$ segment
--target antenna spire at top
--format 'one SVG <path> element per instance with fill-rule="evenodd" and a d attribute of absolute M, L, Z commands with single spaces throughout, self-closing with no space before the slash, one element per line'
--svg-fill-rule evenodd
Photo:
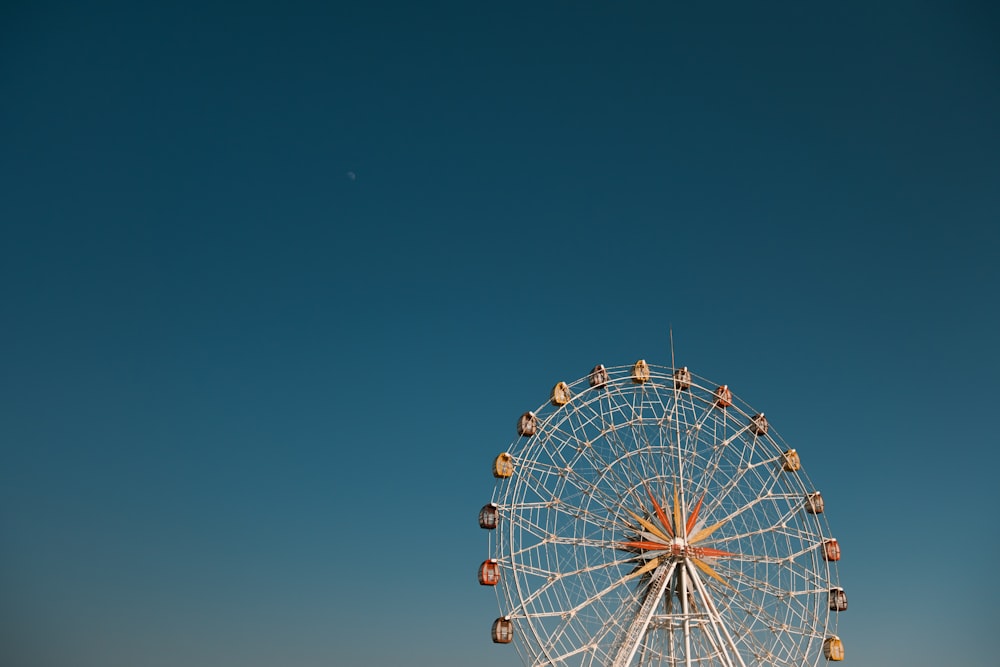
<path fill-rule="evenodd" d="M 674 349 L 673 337 L 672 330 L 672 325 L 668 325 L 669 337 L 670 341 L 671 361 L 671 369 L 675 368 Z"/>

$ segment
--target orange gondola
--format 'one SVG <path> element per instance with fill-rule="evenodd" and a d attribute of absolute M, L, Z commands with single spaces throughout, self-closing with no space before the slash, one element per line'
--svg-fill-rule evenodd
<path fill-rule="evenodd" d="M 841 550 L 838 541 L 835 539 L 831 538 L 823 541 L 823 558 L 827 561 L 839 561 L 841 557 Z"/>
<path fill-rule="evenodd" d="M 487 586 L 494 586 L 499 583 L 500 575 L 500 567 L 497 559 L 488 559 L 482 563 L 479 569 L 478 578 L 480 584 Z"/>
<path fill-rule="evenodd" d="M 732 406 L 733 394 L 726 384 L 717 388 L 714 393 L 715 399 L 715 406 L 719 408 L 726 408 Z"/>

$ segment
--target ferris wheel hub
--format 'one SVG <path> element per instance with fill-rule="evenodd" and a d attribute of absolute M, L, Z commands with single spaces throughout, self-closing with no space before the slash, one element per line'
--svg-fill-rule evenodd
<path fill-rule="evenodd" d="M 674 537 L 671 542 L 671 553 L 675 556 L 686 557 L 687 553 L 687 541 L 679 537 Z"/>

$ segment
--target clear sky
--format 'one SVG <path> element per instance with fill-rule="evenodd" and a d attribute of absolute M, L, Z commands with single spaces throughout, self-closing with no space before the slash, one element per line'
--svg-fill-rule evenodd
<path fill-rule="evenodd" d="M 697 11 L 678 3 L 536 2 L 5 3 L 0 14 L 0 660 L 14 667 L 243 667 L 357 665 L 514 666 L 517 654 L 488 640 L 497 600 L 474 579 L 488 548 L 475 516 L 493 490 L 488 464 L 513 440 L 516 415 L 545 401 L 552 383 L 582 377 L 594 364 L 669 363 L 668 327 L 673 326 L 678 361 L 764 411 L 826 497 L 829 520 L 843 547 L 840 575 L 852 605 L 839 621 L 849 664 L 911 667 L 994 664 L 999 530 L 995 505 L 1000 233 L 1000 15 L 990 2 L 716 3 Z"/>

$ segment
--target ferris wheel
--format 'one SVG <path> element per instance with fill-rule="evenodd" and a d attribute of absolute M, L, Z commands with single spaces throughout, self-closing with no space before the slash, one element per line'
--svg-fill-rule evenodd
<path fill-rule="evenodd" d="M 848 606 L 836 572 L 841 547 L 828 528 L 822 496 L 807 479 L 798 452 L 784 443 L 763 415 L 736 398 L 727 386 L 708 382 L 681 368 L 654 367 L 641 360 L 630 366 L 596 367 L 587 377 L 553 386 L 549 401 L 517 420 L 518 438 L 492 462 L 496 484 L 491 502 L 480 510 L 479 525 L 488 531 L 490 556 L 479 567 L 479 583 L 495 587 L 501 614 L 491 626 L 494 643 L 513 643 L 525 664 L 584 667 L 669 666 L 700 667 L 797 667 L 844 659 L 844 645 L 836 633 L 838 614 Z"/>

